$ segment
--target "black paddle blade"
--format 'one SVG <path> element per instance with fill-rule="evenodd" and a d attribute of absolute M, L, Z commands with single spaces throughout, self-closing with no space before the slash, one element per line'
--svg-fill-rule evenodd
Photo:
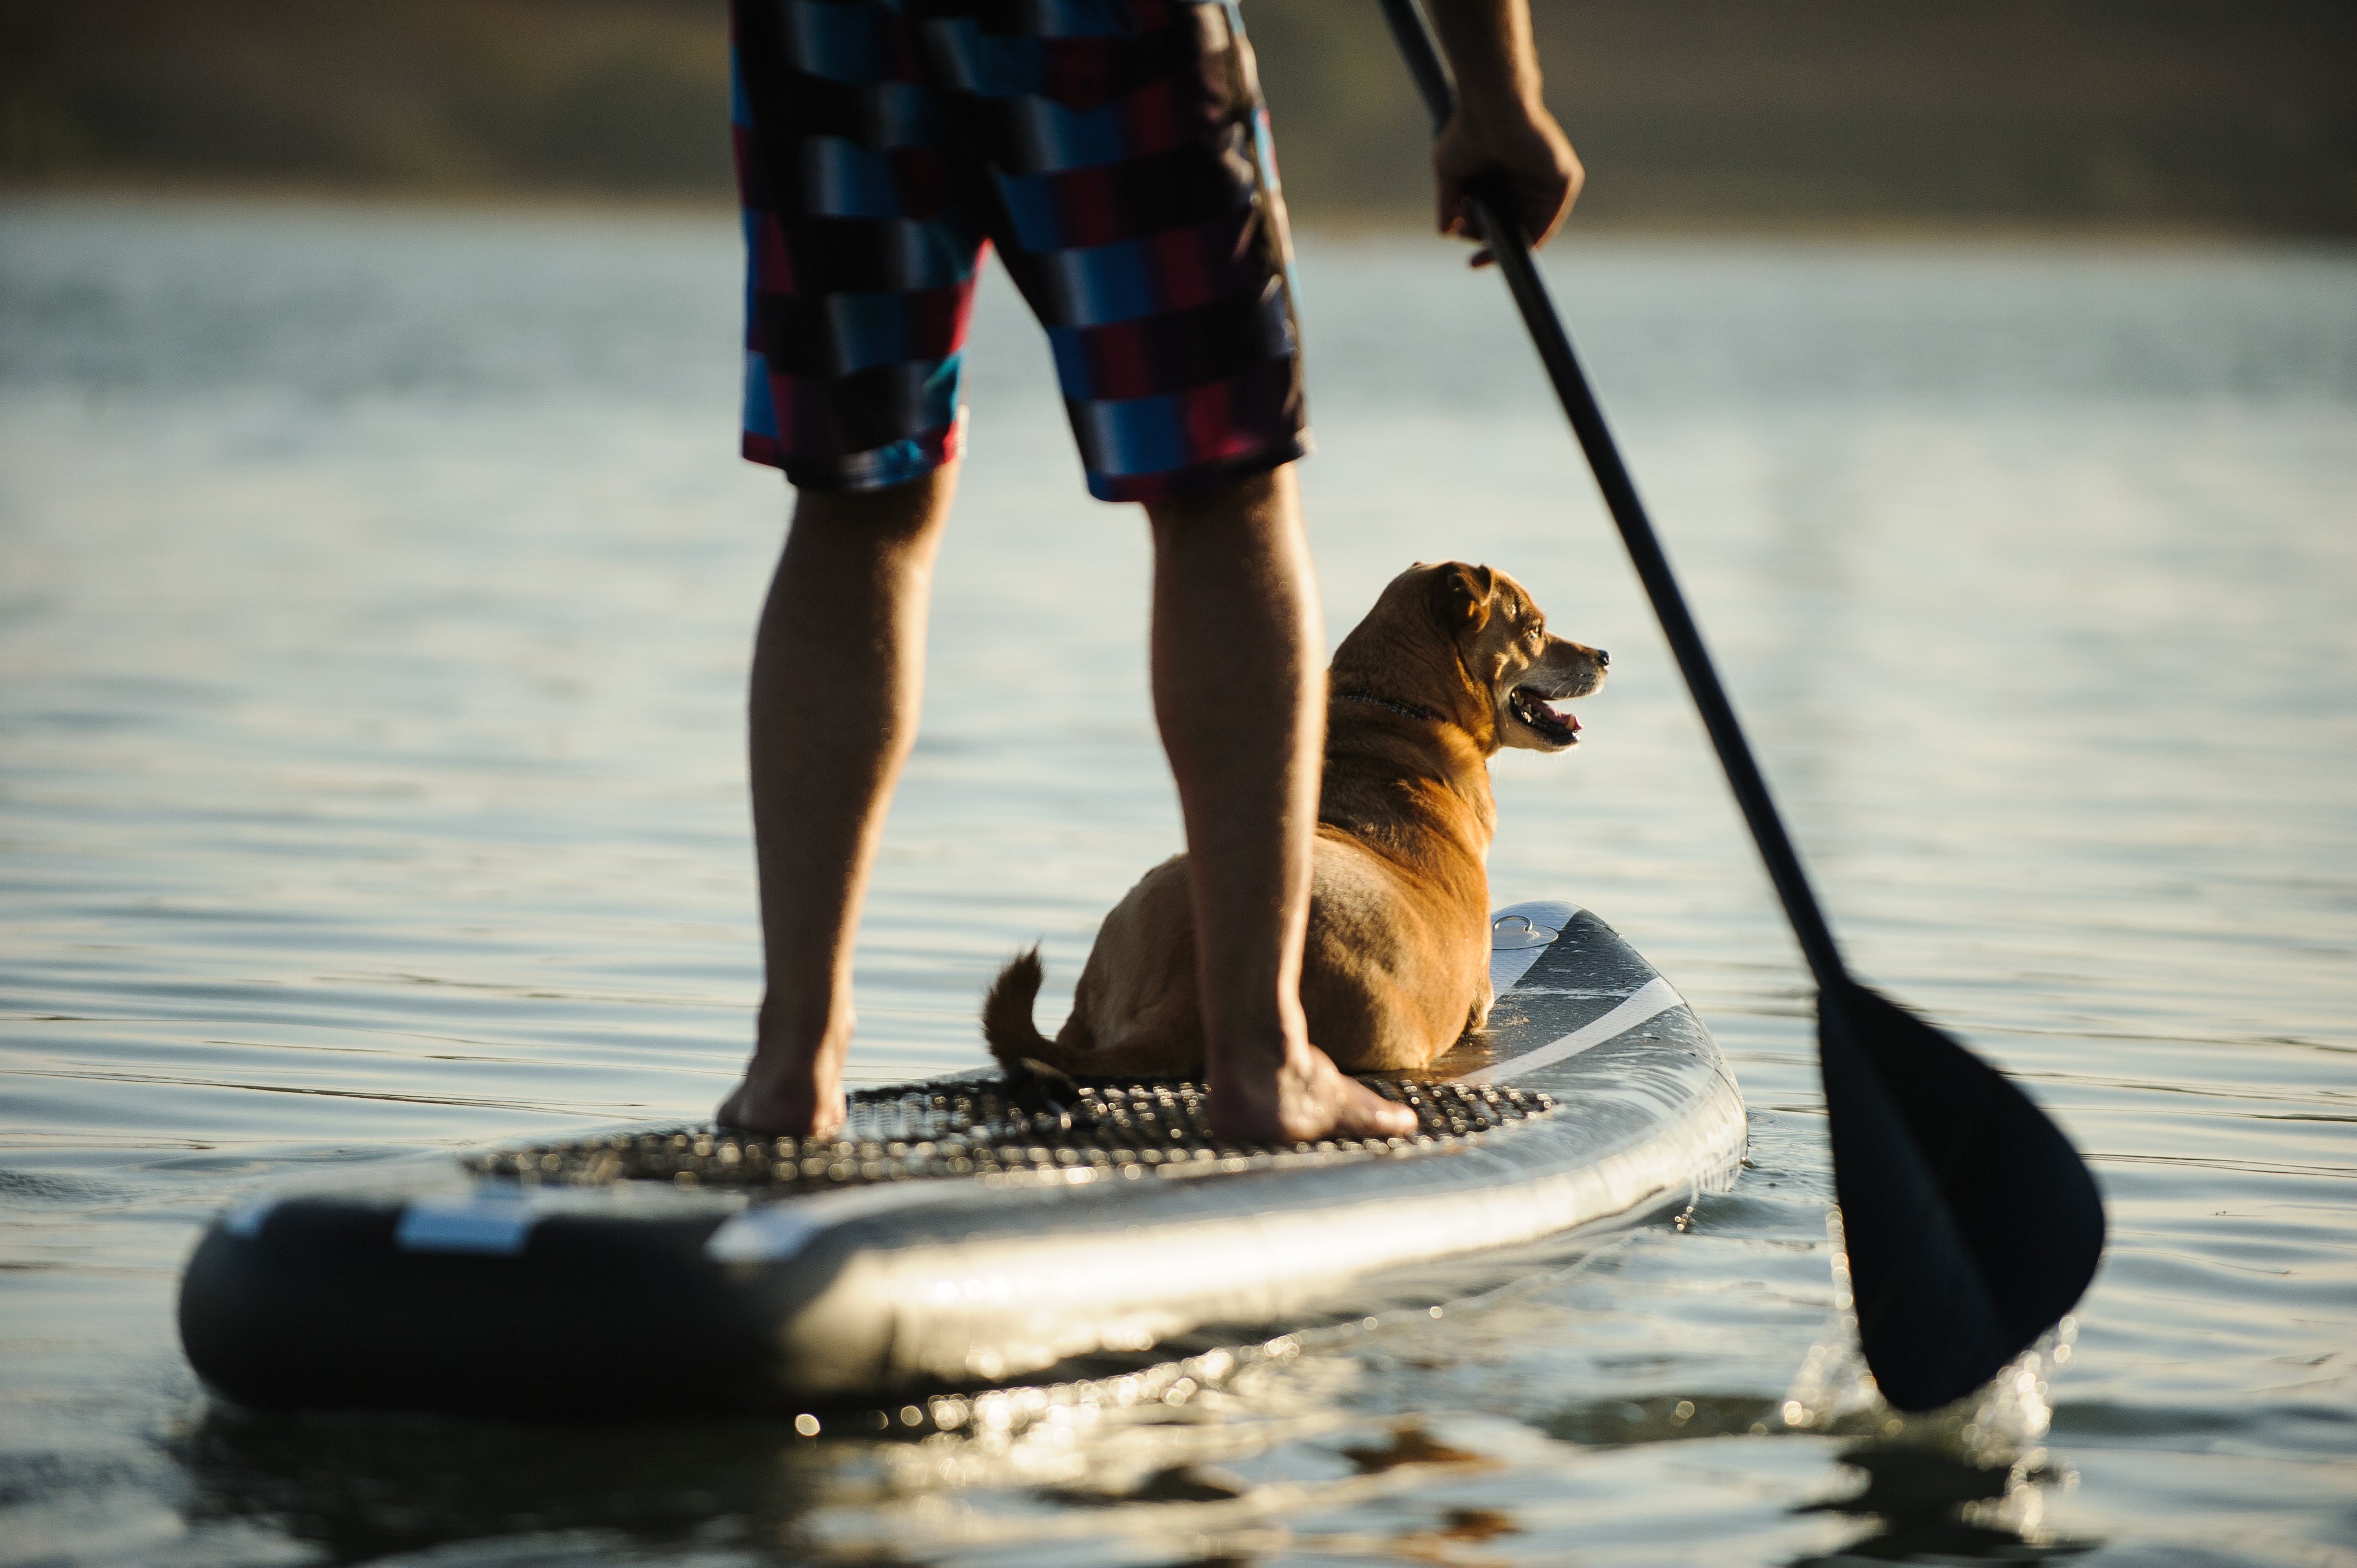
<path fill-rule="evenodd" d="M 2093 1276 L 2106 1229 L 2101 1199 L 2091 1174 L 2060 1130 L 2010 1081 L 1953 1039 L 1872 991 L 1844 979 L 1819 993 L 1821 1063 L 1857 1319 L 1865 1357 L 1886 1400 L 1902 1412 L 1932 1411 L 1976 1390 L 2072 1308 Z"/>

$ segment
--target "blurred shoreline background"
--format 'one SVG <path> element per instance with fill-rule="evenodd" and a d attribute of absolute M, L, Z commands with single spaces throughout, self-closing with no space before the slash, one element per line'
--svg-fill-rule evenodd
<path fill-rule="evenodd" d="M 1551 99 L 1591 170 L 1583 224 L 1643 230 L 1952 229 L 2329 238 L 2357 236 L 2357 6 L 2335 0 L 1534 0 Z M 726 5 L 708 0 L 0 0 L 0 195 L 96 190 L 360 195 L 445 200 L 539 199 L 721 203 L 729 200 Z M 1422 221 L 1428 201 L 1422 120 L 1372 0 L 1247 0 L 1296 215 L 1328 226 Z"/>

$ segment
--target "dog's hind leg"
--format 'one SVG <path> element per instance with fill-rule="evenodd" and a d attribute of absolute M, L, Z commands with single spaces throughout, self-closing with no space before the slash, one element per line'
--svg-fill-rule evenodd
<path fill-rule="evenodd" d="M 1486 1027 L 1486 1021 L 1494 1004 L 1495 996 L 1491 982 L 1485 968 L 1480 980 L 1466 1027 L 1467 1034 L 1479 1033 Z"/>

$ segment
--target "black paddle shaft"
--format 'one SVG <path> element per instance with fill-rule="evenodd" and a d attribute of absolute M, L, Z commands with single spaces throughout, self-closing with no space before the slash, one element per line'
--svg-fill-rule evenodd
<path fill-rule="evenodd" d="M 2072 1307 L 2093 1277 L 2105 1230 L 2100 1196 L 2083 1162 L 2057 1127 L 2012 1083 L 1958 1043 L 1850 978 L 1770 792 L 1517 223 L 1512 190 L 1476 183 L 1468 204 L 1511 291 L 1668 639 L 1819 990 L 1820 1054 L 1835 1172 L 1860 1341 L 1883 1394 L 1899 1409 L 1932 1410 L 1975 1391 Z M 1387 18 L 1438 133 L 1454 113 L 1453 89 L 1416 0 L 1381 0 Z"/>

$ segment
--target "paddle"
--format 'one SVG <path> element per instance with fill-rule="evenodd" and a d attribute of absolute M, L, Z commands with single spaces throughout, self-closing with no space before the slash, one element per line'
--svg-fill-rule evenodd
<path fill-rule="evenodd" d="M 2084 1292 L 2100 1257 L 2105 1227 L 2101 1200 L 2088 1169 L 2060 1130 L 2009 1081 L 1959 1044 L 1850 978 L 1695 623 L 1521 233 L 1495 190 L 1469 198 L 1474 218 L 1507 283 L 1663 628 L 1818 987 L 1820 1058 L 1854 1305 L 1864 1352 L 1885 1399 L 1901 1411 L 1931 1411 L 1977 1389 L 2066 1313 Z M 1381 0 L 1438 134 L 1453 113 L 1453 90 L 1416 0 Z"/>

